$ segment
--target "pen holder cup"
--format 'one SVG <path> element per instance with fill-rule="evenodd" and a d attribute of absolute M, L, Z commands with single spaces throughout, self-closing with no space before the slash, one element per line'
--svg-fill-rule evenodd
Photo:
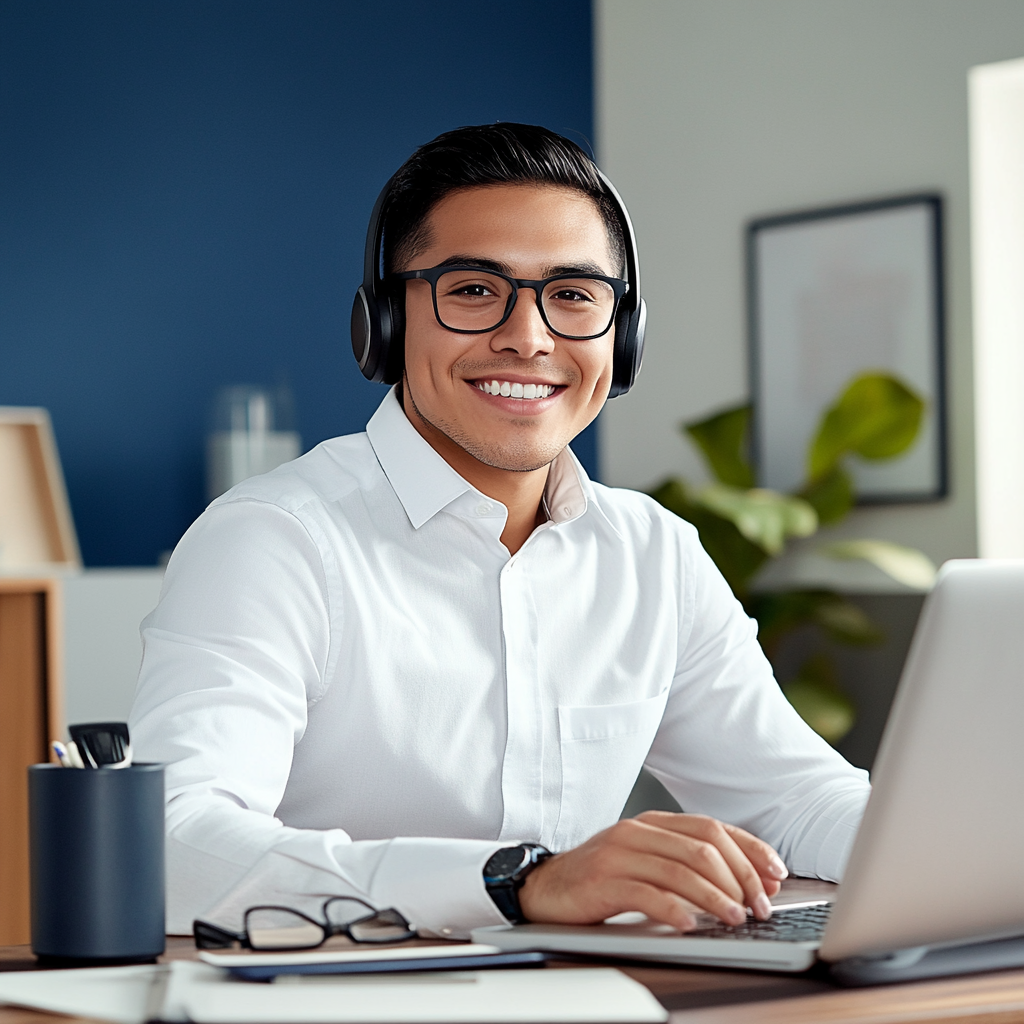
<path fill-rule="evenodd" d="M 75 770 L 49 764 L 29 766 L 29 794 L 32 951 L 40 958 L 72 964 L 149 962 L 165 950 L 164 775 L 162 764 L 135 764 L 128 767 Z"/>

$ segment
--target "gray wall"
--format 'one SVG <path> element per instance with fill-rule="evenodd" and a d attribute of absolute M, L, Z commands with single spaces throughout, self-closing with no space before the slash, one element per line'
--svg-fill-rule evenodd
<path fill-rule="evenodd" d="M 130 568 L 123 569 L 90 570 L 64 580 L 64 638 L 66 718 L 69 723 L 126 720 L 133 701 L 142 652 L 139 628 L 142 620 L 156 606 L 163 578 L 163 569 Z"/>
<path fill-rule="evenodd" d="M 975 554 L 968 206 L 967 70 L 974 65 L 1024 54 L 1024 0 L 615 0 L 598 0 L 596 24 L 597 145 L 602 162 L 626 199 L 637 229 L 650 322 L 645 367 L 634 392 L 611 403 L 602 417 L 602 477 L 607 483 L 645 489 L 671 472 L 701 480 L 704 469 L 677 431 L 677 423 L 747 398 L 742 251 L 742 225 L 753 216 L 924 189 L 940 189 L 947 197 L 947 246 L 952 498 L 939 504 L 859 510 L 838 530 L 852 536 L 871 535 L 921 547 L 936 560 Z M 869 570 L 832 570 L 829 563 L 817 567 L 817 579 L 861 591 L 887 589 Z M 807 571 L 792 569 L 790 580 L 807 579 Z"/>

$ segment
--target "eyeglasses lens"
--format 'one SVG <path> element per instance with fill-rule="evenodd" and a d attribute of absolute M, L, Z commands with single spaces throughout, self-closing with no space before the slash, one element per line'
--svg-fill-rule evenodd
<path fill-rule="evenodd" d="M 414 933 L 402 915 L 393 910 L 385 910 L 353 923 L 349 927 L 349 933 L 354 941 L 365 943 L 380 943 L 399 942 L 414 937 Z"/>
<path fill-rule="evenodd" d="M 511 293 L 511 285 L 502 278 L 485 272 L 457 270 L 444 274 L 436 281 L 437 314 L 444 326 L 457 330 L 485 332 L 496 327 L 504 316 Z M 541 300 L 549 324 L 554 331 L 571 338 L 587 338 L 602 335 L 610 328 L 615 308 L 615 293 L 606 282 L 591 278 L 582 277 L 577 279 L 561 279 L 550 283 L 544 288 Z"/>
<path fill-rule="evenodd" d="M 336 931 L 345 928 L 354 942 L 379 943 L 398 942 L 416 936 L 402 914 L 393 908 L 376 911 L 363 901 L 348 897 L 338 897 L 329 901 L 323 909 L 329 926 Z"/>
<path fill-rule="evenodd" d="M 255 950 L 276 950 L 314 948 L 324 942 L 325 934 L 323 927 L 309 920 L 302 915 L 284 908 L 254 908 L 246 914 L 246 926 L 251 947 Z"/>

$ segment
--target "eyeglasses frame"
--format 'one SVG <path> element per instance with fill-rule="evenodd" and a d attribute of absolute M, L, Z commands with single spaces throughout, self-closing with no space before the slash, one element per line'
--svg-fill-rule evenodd
<path fill-rule="evenodd" d="M 224 949 L 237 942 L 243 949 L 254 950 L 249 937 L 248 917 L 252 912 L 272 910 L 288 912 L 302 918 L 322 930 L 324 936 L 318 944 L 302 946 L 272 947 L 261 946 L 258 951 L 272 952 L 285 950 L 304 951 L 318 948 L 335 935 L 345 935 L 352 942 L 362 945 L 380 945 L 405 941 L 417 936 L 404 916 L 396 908 L 376 909 L 360 898 L 335 896 L 327 899 L 321 909 L 326 923 L 318 921 L 303 912 L 291 907 L 276 905 L 260 905 L 247 908 L 243 918 L 243 932 L 235 932 L 199 919 L 193 921 L 193 936 L 197 949 Z M 410 934 L 402 939 L 360 939 L 352 936 L 350 929 L 354 926 L 385 914 L 393 914 L 405 923 Z M 327 906 L 336 900 L 358 903 L 372 913 L 340 925 L 332 925 L 327 918 Z M 200 943 L 201 938 L 215 941 Z"/>
<path fill-rule="evenodd" d="M 397 280 L 425 280 L 430 282 L 435 318 L 441 327 L 454 333 L 467 334 L 482 334 L 497 330 L 506 323 L 515 307 L 520 287 L 535 291 L 535 303 L 546 326 L 555 336 L 574 341 L 589 341 L 603 336 L 613 327 L 621 300 L 629 290 L 629 282 L 623 279 L 588 273 L 570 273 L 555 275 L 541 280 L 517 279 L 485 267 L 467 264 L 447 265 L 443 264 L 432 268 L 390 274 L 389 278 Z M 498 323 L 485 329 L 462 329 L 451 327 L 442 321 L 438 307 L 436 289 L 437 282 L 444 274 L 458 271 L 485 273 L 502 279 L 510 285 L 512 290 L 507 300 L 504 314 Z M 573 336 L 559 331 L 551 325 L 542 301 L 543 290 L 548 284 L 560 280 L 582 280 L 600 280 L 612 288 L 615 298 L 609 322 L 603 331 L 588 336 Z"/>

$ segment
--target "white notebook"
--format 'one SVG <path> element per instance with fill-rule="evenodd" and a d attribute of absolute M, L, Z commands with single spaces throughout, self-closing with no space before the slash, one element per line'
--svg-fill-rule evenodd
<path fill-rule="evenodd" d="M 495 970 L 439 972 L 393 976 L 292 976 L 271 984 L 231 980 L 225 971 L 202 963 L 176 961 L 172 965 L 0 973 L 0 1002 L 122 1024 L 143 1024 L 148 1020 L 205 1024 L 342 1024 L 348 1022 L 403 1024 L 518 1022 L 664 1022 L 668 1014 L 646 988 L 617 970 L 608 968 Z"/>

